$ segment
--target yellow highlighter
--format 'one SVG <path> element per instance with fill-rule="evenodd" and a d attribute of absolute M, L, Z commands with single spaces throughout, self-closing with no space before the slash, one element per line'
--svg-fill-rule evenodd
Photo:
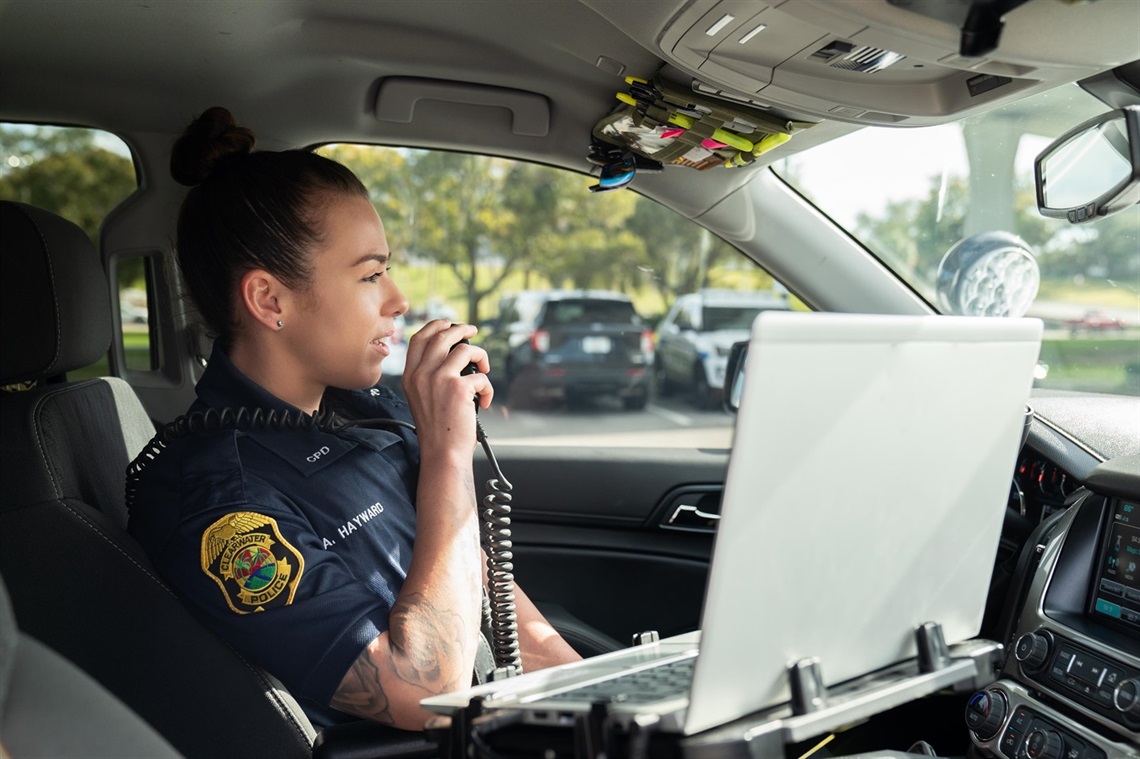
<path fill-rule="evenodd" d="M 791 139 L 791 135 L 786 133 L 775 133 L 769 135 L 758 142 L 752 152 L 753 156 L 758 156 L 785 143 Z"/>
<path fill-rule="evenodd" d="M 753 143 L 749 140 L 737 134 L 718 128 L 712 133 L 711 138 L 742 151 L 747 152 L 753 151 L 754 147 Z M 668 123 L 687 129 L 691 128 L 695 123 L 693 119 L 682 114 L 674 114 L 669 117 Z"/>

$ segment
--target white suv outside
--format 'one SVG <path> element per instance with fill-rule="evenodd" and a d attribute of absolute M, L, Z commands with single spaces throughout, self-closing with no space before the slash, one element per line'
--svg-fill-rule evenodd
<path fill-rule="evenodd" d="M 748 339 L 752 323 L 757 315 L 763 310 L 789 310 L 787 292 L 767 291 L 760 292 L 706 289 L 679 297 L 658 327 L 655 361 L 655 378 L 659 395 L 668 396 L 683 388 L 688 389 L 695 404 L 700 408 L 713 408 L 718 404 L 722 394 L 728 354 L 733 343 Z"/>

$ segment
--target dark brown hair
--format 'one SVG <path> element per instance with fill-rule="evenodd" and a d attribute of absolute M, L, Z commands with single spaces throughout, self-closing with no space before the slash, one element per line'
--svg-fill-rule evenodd
<path fill-rule="evenodd" d="M 369 197 L 366 189 L 348 167 L 307 150 L 253 151 L 256 138 L 250 129 L 237 125 L 227 109 L 213 106 L 196 119 L 173 146 L 170 172 L 175 180 L 192 188 L 184 199 L 178 219 L 176 247 L 180 269 L 190 295 L 213 337 L 227 350 L 232 344 L 236 327 L 237 284 L 245 273 L 256 268 L 265 269 L 293 289 L 306 289 L 312 277 L 311 253 L 323 238 L 323 203 L 331 193 Z"/>

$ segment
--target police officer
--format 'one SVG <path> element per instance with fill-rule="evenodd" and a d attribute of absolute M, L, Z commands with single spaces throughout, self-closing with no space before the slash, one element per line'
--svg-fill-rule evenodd
<path fill-rule="evenodd" d="M 166 580 L 214 631 L 285 684 L 319 727 L 352 715 L 407 729 L 421 729 L 428 716 L 418 700 L 470 685 L 478 647 L 483 571 L 473 485 L 474 395 L 485 409 L 493 397 L 485 351 L 462 341 L 476 334 L 473 325 L 431 321 L 409 342 L 403 382 L 408 404 L 378 384 L 396 319 L 409 305 L 387 273 L 390 254 L 382 224 L 364 187 L 346 167 L 308 151 L 254 152 L 254 133 L 236 125 L 227 110 L 213 107 L 192 123 L 173 150 L 171 169 L 176 180 L 190 186 L 178 222 L 177 255 L 190 294 L 214 336 L 214 348 L 190 412 L 247 409 L 282 420 L 194 434 L 171 440 L 132 474 L 129 527 Z M 516 588 L 523 669 L 532 670 L 580 658 Z M 386 429 L 353 427 L 332 431 L 294 422 L 319 410 L 350 418 L 393 419 Z M 461 373 L 472 362 L 480 372 Z"/>

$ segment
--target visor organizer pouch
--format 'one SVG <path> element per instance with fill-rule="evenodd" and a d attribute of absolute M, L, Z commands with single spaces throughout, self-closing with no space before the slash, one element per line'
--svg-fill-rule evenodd
<path fill-rule="evenodd" d="M 590 188 L 594 192 L 620 188 L 629 183 L 637 171 L 659 172 L 666 165 L 685 166 L 702 171 L 714 167 L 734 168 L 750 164 L 759 156 L 789 140 L 794 133 L 812 125 L 805 122 L 783 121 L 757 108 L 724 100 L 706 97 L 673 84 L 656 75 L 651 81 L 635 77 L 624 77 L 629 91 L 615 93 L 621 104 L 596 124 L 592 131 L 590 162 L 601 167 L 599 185 Z"/>

